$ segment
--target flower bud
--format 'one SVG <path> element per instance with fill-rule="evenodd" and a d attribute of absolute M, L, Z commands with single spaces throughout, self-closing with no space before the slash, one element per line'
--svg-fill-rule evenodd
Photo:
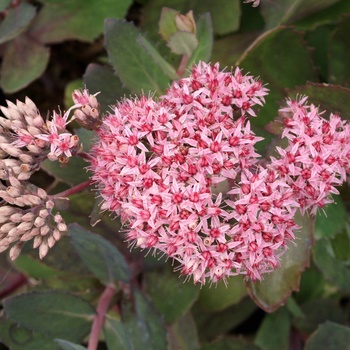
<path fill-rule="evenodd" d="M 180 14 L 180 13 L 176 15 L 175 20 L 176 25 L 179 31 L 182 31 L 192 33 L 196 33 L 196 25 L 193 14 L 193 12 L 191 9 L 186 15 Z"/>

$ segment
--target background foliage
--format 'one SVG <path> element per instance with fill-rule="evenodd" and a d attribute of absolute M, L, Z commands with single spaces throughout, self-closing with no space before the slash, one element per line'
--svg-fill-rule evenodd
<path fill-rule="evenodd" d="M 106 285 L 113 285 L 117 290 L 113 304 L 107 315 L 100 343 L 100 349 L 181 349 L 185 350 L 256 349 L 268 350 L 295 349 L 350 349 L 349 313 L 350 309 L 350 223 L 348 218 L 350 195 L 348 185 L 342 188 L 335 205 L 326 208 L 324 213 L 319 213 L 314 224 L 307 217 L 299 221 L 303 228 L 296 246 L 292 246 L 283 258 L 281 269 L 269 275 L 260 283 L 245 283 L 241 277 L 230 278 L 228 285 L 198 287 L 188 283 L 172 271 L 171 262 L 136 251 L 129 252 L 119 222 L 109 217 L 99 218 L 93 192 L 87 191 L 70 197 L 70 206 L 63 216 L 71 224 L 68 232 L 42 262 L 28 246 L 15 263 L 9 263 L 5 254 L 0 255 L 0 296 L 4 297 L 0 322 L 0 349 L 85 349 L 97 302 Z M 260 153 L 268 152 L 276 130 L 273 120 L 285 97 L 307 94 L 310 101 L 325 110 L 340 113 L 343 119 L 350 119 L 350 35 L 350 2 L 346 0 L 262 0 L 259 7 L 253 8 L 239 0 L 134 0 L 103 0 L 97 1 L 67 0 L 12 1 L 1 0 L 0 51 L 1 56 L 0 81 L 3 102 L 30 95 L 43 113 L 48 109 L 69 108 L 69 97 L 72 90 L 85 84 L 92 93 L 100 91 L 99 99 L 103 113 L 122 96 L 151 91 L 158 95 L 162 94 L 176 74 L 181 58 L 177 53 L 189 55 L 188 66 L 200 60 L 220 63 L 221 67 L 239 65 L 245 71 L 261 77 L 270 90 L 266 105 L 252 121 L 255 133 L 266 137 L 258 146 Z M 72 159 L 65 168 L 48 161 L 34 180 L 53 194 L 88 179 L 88 174 L 81 171 L 85 164 L 81 159 Z M 197 29 L 196 33 L 182 34 L 169 26 L 163 7 L 169 7 L 184 14 L 193 9 Z M 79 136 L 87 150 L 93 139 L 93 133 L 79 129 Z M 92 228 L 89 217 L 92 212 L 93 221 L 102 220 Z"/>

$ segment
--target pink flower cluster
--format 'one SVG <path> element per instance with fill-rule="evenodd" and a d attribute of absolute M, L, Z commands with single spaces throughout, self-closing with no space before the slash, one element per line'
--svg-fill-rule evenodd
<path fill-rule="evenodd" d="M 276 269 L 289 241 L 294 239 L 294 231 L 298 228 L 293 219 L 300 205 L 304 211 L 312 206 L 308 201 L 311 197 L 319 205 L 328 201 L 327 197 L 344 178 L 343 162 L 348 152 L 344 150 L 337 163 L 331 163 L 333 169 L 314 165 L 316 149 L 300 119 L 313 118 L 312 127 L 322 140 L 322 156 L 328 166 L 326 154 L 334 152 L 323 145 L 331 144 L 326 135 L 333 136 L 337 146 L 345 138 L 347 126 L 333 115 L 327 128 L 313 107 L 303 106 L 304 100 L 297 102 L 289 102 L 289 108 L 282 110 L 292 118 L 286 120 L 287 128 L 283 135 L 289 139 L 290 145 L 285 151 L 278 149 L 282 159 L 272 159 L 272 163 L 266 169 L 259 165 L 259 156 L 253 147 L 260 139 L 251 130 L 248 116 L 255 116 L 254 106 L 263 104 L 267 90 L 260 81 L 248 75 L 243 75 L 238 67 L 234 72 L 219 71 L 219 64 L 209 65 L 202 62 L 193 68 L 189 77 L 173 83 L 166 94 L 158 102 L 144 96 L 133 100 L 124 99 L 115 106 L 113 112 L 104 119 L 98 132 L 99 139 L 90 152 L 92 178 L 98 187 L 103 200 L 102 209 L 111 211 L 121 216 L 122 222 L 128 227 L 127 240 L 143 249 L 157 249 L 180 263 L 182 274 L 193 276 L 194 282 L 204 283 L 208 277 L 213 283 L 240 273 L 254 280 L 262 278 L 262 274 Z M 326 191 L 316 197 L 308 192 L 310 183 L 319 192 Z M 303 185 L 300 179 L 305 179 L 305 168 L 313 175 Z M 216 194 L 218 187 L 227 187 L 227 183 L 231 186 L 231 190 Z M 286 163 L 290 158 L 289 153 L 296 158 L 295 162 Z M 320 176 L 313 179 L 317 168 Z M 318 181 L 318 187 L 313 183 Z"/>

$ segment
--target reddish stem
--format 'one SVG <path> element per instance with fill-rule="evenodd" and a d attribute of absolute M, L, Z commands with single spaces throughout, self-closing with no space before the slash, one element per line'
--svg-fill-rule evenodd
<path fill-rule="evenodd" d="M 177 76 L 178 74 L 179 78 L 182 78 L 185 72 L 185 70 L 187 66 L 189 59 L 189 57 L 185 55 L 183 55 L 178 69 L 177 72 Z"/>
<path fill-rule="evenodd" d="M 80 192 L 91 185 L 92 184 L 92 180 L 88 180 L 71 188 L 54 195 L 52 197 L 56 198 L 63 197 L 67 197 L 73 194 Z"/>
<path fill-rule="evenodd" d="M 26 276 L 22 274 L 18 274 L 18 275 L 12 278 L 11 283 L 9 283 L 9 285 L 0 292 L 0 300 L 13 292 L 20 287 L 28 282 L 28 280 Z"/>
<path fill-rule="evenodd" d="M 97 350 L 99 339 L 99 337 L 105 321 L 105 317 L 110 303 L 112 299 L 116 292 L 116 289 L 114 285 L 108 285 L 105 289 L 100 298 L 97 305 L 96 314 L 94 318 L 91 330 L 88 346 L 88 350 Z"/>

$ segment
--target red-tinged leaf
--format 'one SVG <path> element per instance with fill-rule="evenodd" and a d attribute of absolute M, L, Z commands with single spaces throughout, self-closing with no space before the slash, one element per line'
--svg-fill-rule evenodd
<path fill-rule="evenodd" d="M 49 49 L 43 46 L 30 37 L 23 34 L 7 44 L 5 50 L 2 63 L 0 83 L 5 92 L 12 93 L 24 88 L 36 79 L 40 77 L 45 70 L 49 60 L 50 53 Z"/>
<path fill-rule="evenodd" d="M 293 291 L 298 291 L 301 274 L 309 264 L 309 260 L 310 250 L 313 243 L 313 237 L 314 223 L 312 219 L 306 216 L 302 217 L 299 213 L 295 219 L 296 223 L 303 228 L 296 235 L 297 239 L 294 244 L 290 244 L 288 249 L 281 259 L 281 265 L 278 269 L 271 273 L 263 276 L 265 278 L 260 282 L 247 282 L 248 293 L 258 306 L 267 312 L 272 312 L 276 310 L 284 304 Z"/>

